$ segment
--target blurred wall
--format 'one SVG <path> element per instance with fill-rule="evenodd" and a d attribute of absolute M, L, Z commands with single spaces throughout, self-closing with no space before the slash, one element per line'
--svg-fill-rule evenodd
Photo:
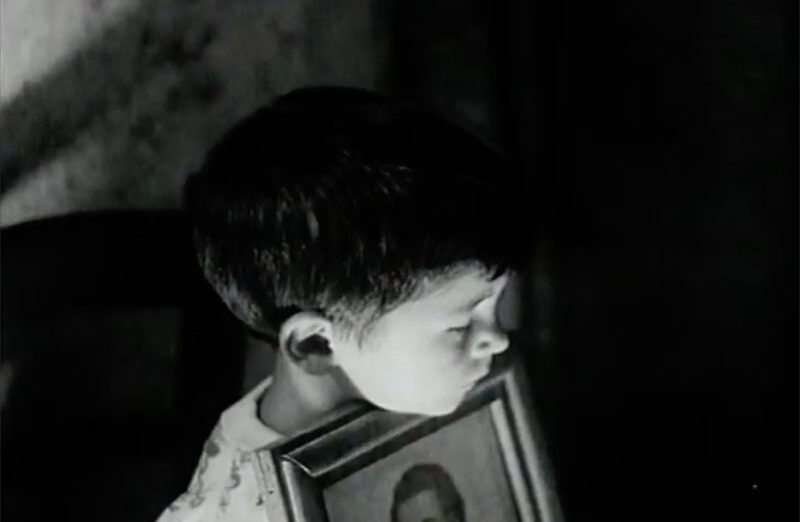
<path fill-rule="evenodd" d="M 379 77 L 384 46 L 374 3 L 355 0 L 69 0 L 3 0 L 0 32 L 2 36 L 0 62 L 0 170 L 2 186 L 0 226 L 44 216 L 97 208 L 167 208 L 177 206 L 183 178 L 202 161 L 204 152 L 226 128 L 249 112 L 287 90 L 308 84 L 339 83 L 372 88 Z"/>
<path fill-rule="evenodd" d="M 380 77 L 384 45 L 377 2 L 349 0 L 1 0 L 0 15 L 0 225 L 6 226 L 42 217 L 93 209 L 168 209 L 178 206 L 183 178 L 201 162 L 208 147 L 236 121 L 290 88 L 332 82 L 373 88 Z M 187 296 L 166 309 L 158 301 L 166 281 L 179 279 L 195 265 L 182 235 L 164 218 L 121 214 L 62 229 L 68 231 L 30 244 L 4 233 L 4 270 L 17 282 L 44 305 L 63 299 L 63 310 L 29 313 L 17 300 L 3 310 L 2 371 L 15 379 L 3 416 L 2 517 L 11 520 L 46 520 L 54 517 L 105 520 L 116 505 L 128 506 L 114 515 L 119 520 L 152 520 L 187 485 L 204 441 L 221 412 L 241 393 L 241 327 L 215 307 Z M 88 308 L 79 304 L 82 295 L 113 287 L 118 278 L 153 293 L 141 303 L 129 302 L 130 295 Z M 250 342 L 245 386 L 269 372 L 271 351 Z M 61 485 L 40 503 L 42 481 Z M 7 258 L 34 270 L 11 272 Z M 25 260 L 26 245 L 41 253 Z M 37 449 L 57 444 L 56 455 Z M 77 283 L 64 292 L 58 281 Z M 86 266 L 104 267 L 87 274 Z M 107 268 L 112 281 L 103 280 Z"/>

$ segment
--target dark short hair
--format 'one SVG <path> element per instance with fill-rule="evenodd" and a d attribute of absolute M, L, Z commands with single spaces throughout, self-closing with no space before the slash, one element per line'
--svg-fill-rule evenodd
<path fill-rule="evenodd" d="M 445 511 L 457 520 L 465 521 L 465 508 L 463 499 L 451 477 L 444 468 L 437 464 L 428 463 L 414 465 L 405 472 L 395 487 L 392 504 L 390 518 L 392 522 L 398 522 L 398 512 L 402 503 L 423 491 L 430 490 L 435 492 Z"/>
<path fill-rule="evenodd" d="M 314 310 L 330 313 L 336 306 L 358 312 L 373 304 L 374 310 L 385 311 L 413 295 L 422 275 L 440 274 L 462 263 L 477 263 L 495 277 L 509 269 L 519 269 L 527 257 L 528 237 L 509 233 L 522 224 L 525 201 L 520 177 L 506 165 L 498 155 L 464 131 L 431 114 L 365 90 L 341 87 L 314 87 L 292 91 L 238 123 L 211 149 L 199 171 L 188 178 L 184 192 L 185 207 L 193 220 L 198 257 L 207 277 L 231 309 L 254 330 L 273 334 L 281 321 L 296 310 Z"/>

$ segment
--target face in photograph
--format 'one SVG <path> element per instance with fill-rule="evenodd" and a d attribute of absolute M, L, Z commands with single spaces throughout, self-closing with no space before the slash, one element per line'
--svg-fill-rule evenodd
<path fill-rule="evenodd" d="M 446 470 L 437 464 L 426 463 L 413 466 L 404 473 L 395 487 L 391 512 L 391 522 L 465 522 L 464 502 L 452 479 Z"/>

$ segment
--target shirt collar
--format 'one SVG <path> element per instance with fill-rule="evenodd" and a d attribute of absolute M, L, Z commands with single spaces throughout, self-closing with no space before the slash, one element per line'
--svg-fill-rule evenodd
<path fill-rule="evenodd" d="M 246 451 L 252 451 L 267 446 L 285 437 L 281 434 L 266 425 L 258 418 L 258 401 L 272 382 L 271 376 L 257 385 L 240 400 L 223 413 L 220 423 L 224 437 L 241 450 Z"/>

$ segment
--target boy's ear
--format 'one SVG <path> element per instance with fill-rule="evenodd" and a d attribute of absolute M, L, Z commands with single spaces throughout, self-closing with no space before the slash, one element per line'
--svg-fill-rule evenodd
<path fill-rule="evenodd" d="M 331 346 L 333 339 L 333 325 L 330 320 L 315 312 L 302 311 L 291 316 L 282 323 L 279 334 L 279 348 L 284 353 L 296 364 L 307 373 L 317 375 L 328 373 L 335 365 Z"/>

